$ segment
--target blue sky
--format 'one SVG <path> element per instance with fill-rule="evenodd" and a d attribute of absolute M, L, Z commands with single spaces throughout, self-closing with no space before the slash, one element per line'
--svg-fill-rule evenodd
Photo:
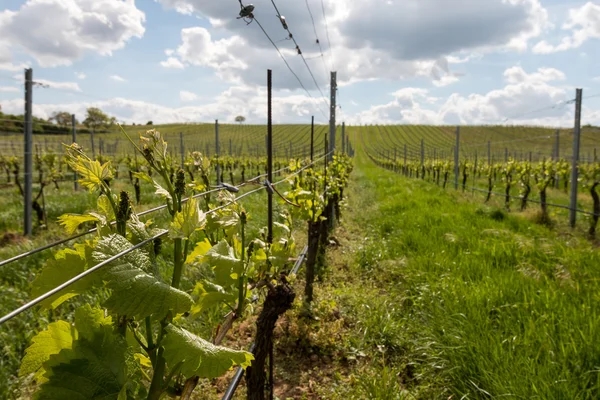
<path fill-rule="evenodd" d="M 442 0 L 368 0 L 352 3 L 324 0 L 326 25 L 319 0 L 308 0 L 316 24 L 312 25 L 305 2 L 275 1 L 299 44 L 321 91 L 328 97 L 331 64 L 338 73 L 338 119 L 353 123 L 417 123 L 436 124 L 519 123 L 568 126 L 574 118 L 571 104 L 517 118 L 521 114 L 574 98 L 576 86 L 584 89 L 583 123 L 600 124 L 600 58 L 598 43 L 600 36 L 600 3 L 569 0 L 487 0 L 481 3 L 470 0 Z M 269 0 L 254 0 L 255 15 L 310 93 L 303 91 L 254 20 L 249 26 L 235 18 L 240 7 L 235 0 L 210 1 L 202 0 L 14 0 L 2 2 L 0 13 L 0 104 L 4 112 L 22 112 L 22 76 L 25 65 L 33 68 L 34 79 L 50 86 L 34 90 L 34 113 L 43 118 L 63 109 L 83 118 L 86 107 L 96 105 L 125 122 L 204 122 L 214 120 L 229 121 L 241 113 L 254 123 L 266 122 L 266 68 L 274 70 L 275 122 L 309 122 L 312 114 L 318 122 L 326 122 L 327 107 L 302 60 L 288 39 Z M 322 44 L 324 61 L 315 42 L 317 36 Z M 329 49 L 326 28 L 331 36 Z"/>

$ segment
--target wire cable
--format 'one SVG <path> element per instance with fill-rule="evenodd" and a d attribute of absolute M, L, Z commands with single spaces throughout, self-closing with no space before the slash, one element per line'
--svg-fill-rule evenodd
<path fill-rule="evenodd" d="M 267 38 L 271 43 L 278 53 L 286 65 L 287 67 L 297 80 L 305 92 L 314 100 L 314 98 L 310 92 L 306 88 L 298 76 L 293 70 L 283 55 L 278 47 L 275 43 L 267 33 L 256 17 L 254 17 L 254 20 L 258 25 Z M 320 107 L 318 107 L 319 111 L 323 114 L 323 116 L 327 119 L 326 115 Z"/>
<path fill-rule="evenodd" d="M 325 22 L 326 34 L 329 49 L 330 53 L 331 69 L 333 72 L 334 68 L 333 55 L 333 51 L 331 45 L 329 34 L 328 24 L 325 11 L 324 2 L 325 1 L 321 0 L 321 4 L 324 22 Z"/>
<path fill-rule="evenodd" d="M 169 230 L 166 230 L 129 248 L 117 254 L 76 276 L 72 278 L 60 285 L 7 314 L 0 318 L 0 325 L 4 323 L 36 305 L 92 273 L 107 265 L 125 255 L 130 253 L 167 234 Z M 268 188 L 265 185 L 241 195 L 222 205 L 208 211 L 204 214 L 208 215 L 225 208 L 243 198 Z M 291 176 L 297 175 L 302 171 L 320 160 L 315 160 L 308 165 L 294 172 Z M 285 179 L 273 184 L 274 185 L 281 184 Z"/>
<path fill-rule="evenodd" d="M 311 20 L 314 32 L 316 39 L 316 43 L 318 44 L 320 52 L 320 56 L 322 60 L 323 65 L 326 79 L 328 77 L 327 68 L 325 63 L 325 59 L 320 41 L 319 40 L 313 15 L 308 0 L 305 0 L 307 9 L 309 13 Z"/>
<path fill-rule="evenodd" d="M 281 14 L 278 9 L 276 5 L 274 0 L 271 0 L 271 2 L 274 7 L 278 17 L 282 23 L 283 27 L 288 33 L 290 38 L 294 43 L 298 52 L 302 59 L 314 83 L 321 95 L 321 96 L 327 107 L 330 107 L 318 83 L 315 78 L 315 77 L 302 52 L 295 38 L 290 30 L 288 24 L 284 23 L 285 19 Z"/>

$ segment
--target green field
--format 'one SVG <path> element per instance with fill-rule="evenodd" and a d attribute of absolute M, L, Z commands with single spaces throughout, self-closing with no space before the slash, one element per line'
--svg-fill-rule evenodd
<path fill-rule="evenodd" d="M 516 174 L 509 193 L 516 197 L 507 212 L 503 197 L 495 195 L 485 204 L 485 195 L 470 188 L 487 189 L 486 173 L 469 168 L 468 189 L 454 190 L 453 165 L 446 190 L 430 175 L 420 175 L 421 138 L 424 144 L 426 168 L 434 168 L 434 162 L 451 160 L 455 137 L 455 127 L 411 126 L 346 126 L 345 133 L 356 152 L 349 186 L 344 192 L 340 220 L 328 240 L 326 258 L 318 271 L 311 319 L 306 319 L 303 306 L 304 268 L 292 283 L 297 294 L 292 309 L 281 317 L 275 328 L 275 392 L 279 399 L 487 399 L 491 398 L 594 399 L 600 397 L 600 316 L 598 240 L 588 237 L 589 216 L 579 215 L 576 228 L 568 227 L 568 210 L 550 208 L 549 220 L 539 221 L 537 203 L 520 210 L 521 182 Z M 97 195 L 80 190 L 74 194 L 70 176 L 56 189 L 49 185 L 46 197 L 48 229 L 38 229 L 31 240 L 20 236 L 22 201 L 14 184 L 6 184 L 0 196 L 0 232 L 8 232 L 0 248 L 0 260 L 66 236 L 55 220 L 66 212 L 83 213 L 95 208 Z M 476 150 L 480 169 L 487 165 L 487 141 L 492 142 L 492 156 L 500 171 L 493 190 L 502 194 L 506 183 L 501 178 L 505 152 L 517 162 L 528 159 L 531 151 L 534 168 L 543 158 L 551 159 L 555 148 L 555 129 L 528 127 L 461 127 L 461 159 L 473 168 Z M 98 303 L 103 294 L 93 290 L 66 302 L 53 312 L 34 308 L 0 327 L 0 398 L 28 398 L 34 386 L 29 379 L 16 377 L 22 357 L 33 336 L 49 322 L 62 318 L 71 321 L 76 305 Z M 264 172 L 266 126 L 220 125 L 221 155 L 237 165 L 226 172 L 224 181 L 242 182 L 242 164 L 246 180 Z M 31 284 L 52 253 L 47 251 L 0 268 L 1 304 L 1 315 L 31 299 Z M 175 165 L 179 159 L 179 132 L 183 132 L 185 152 L 197 151 L 214 156 L 214 124 L 156 126 L 166 136 Z M 278 168 L 295 158 L 306 161 L 310 142 L 310 125 L 278 125 L 273 128 Z M 115 191 L 134 192 L 124 157 L 134 150 L 120 132 L 97 133 L 95 149 L 109 159 L 119 160 L 119 176 L 111 184 Z M 255 333 L 261 303 L 248 309 L 244 319 L 236 322 L 223 343 L 236 349 L 247 349 Z M 258 237 L 266 222 L 265 193 L 241 200 L 249 215 L 248 237 Z M 216 379 L 201 379 L 193 399 L 220 399 L 235 371 L 230 371 Z M 185 326 L 197 335 L 210 338 L 226 307 L 199 316 Z M 591 163 L 596 146 L 600 144 L 595 127 L 582 129 L 581 156 Z M 142 181 L 138 212 L 162 204 L 152 185 Z M 71 137 L 35 136 L 40 152 L 58 151 L 60 142 L 69 143 Z M 3 156 L 19 156 L 19 135 L 0 137 Z M 571 153 L 572 132 L 563 128 L 560 132 L 559 156 L 567 158 Z M 561 186 L 548 188 L 548 202 L 568 205 L 568 196 Z M 299 219 L 294 222 L 297 253 L 306 242 L 306 221 Z M 586 182 L 582 182 L 578 208 L 593 210 L 593 202 Z M 322 155 L 327 126 L 315 126 L 315 146 Z M 150 217 L 158 226 L 168 224 L 169 214 L 164 210 Z M 412 175 L 402 174 L 404 144 Z M 192 278 L 207 272 L 194 271 L 184 289 L 193 292 Z M 275 215 L 292 207 L 278 200 Z M 88 153 L 92 147 L 87 135 L 80 142 Z M 245 385 L 241 384 L 235 398 L 245 398 Z M 162 253 L 171 254 L 174 246 L 168 241 Z M 125 127 L 131 135 L 147 127 Z M 530 199 L 539 199 L 539 192 L 534 186 Z M 340 148 L 341 130 L 338 126 L 336 140 Z M 160 266 L 170 265 L 166 255 Z M 246 185 L 241 193 L 256 187 Z"/>

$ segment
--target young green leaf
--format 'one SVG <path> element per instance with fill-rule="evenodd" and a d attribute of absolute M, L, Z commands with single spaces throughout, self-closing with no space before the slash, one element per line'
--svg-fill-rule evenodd
<path fill-rule="evenodd" d="M 213 268 L 215 275 L 215 283 L 225 287 L 236 283 L 237 276 L 241 275 L 243 272 L 243 265 L 242 261 L 236 258 L 232 247 L 224 240 L 222 240 L 208 251 L 204 257 L 204 261 Z"/>
<path fill-rule="evenodd" d="M 102 278 L 107 282 L 107 286 L 113 290 L 111 297 L 107 300 L 106 307 L 115 313 L 131 316 L 135 316 L 141 319 L 151 315 L 158 319 L 164 318 L 171 309 L 174 314 L 187 312 L 194 302 L 188 294 L 160 281 L 153 276 L 145 272 L 151 269 L 150 258 L 138 248 L 114 261 L 107 266 Z M 95 262 L 99 263 L 131 247 L 131 243 L 121 236 L 116 234 L 100 239 L 92 255 Z"/>
<path fill-rule="evenodd" d="M 195 231 L 203 229 L 206 223 L 206 216 L 200 209 L 196 199 L 191 197 L 182 207 L 182 211 L 176 213 L 170 227 L 169 237 L 174 238 L 189 239 L 190 237 Z"/>
<path fill-rule="evenodd" d="M 70 279 L 83 272 L 87 269 L 87 265 L 85 257 L 85 246 L 78 246 L 77 250 L 67 249 L 60 250 L 55 254 L 54 259 L 48 260 L 45 266 L 32 283 L 32 287 L 31 296 L 37 297 L 51 290 Z M 82 279 L 40 303 L 41 307 L 54 309 L 67 300 L 83 292 L 93 285 L 97 278 L 97 275 L 91 274 Z"/>
<path fill-rule="evenodd" d="M 72 235 L 78 229 L 80 225 L 86 222 L 99 221 L 99 219 L 97 216 L 89 214 L 84 215 L 76 214 L 67 214 L 62 215 L 58 217 L 58 221 L 60 225 L 63 225 L 65 230 L 68 235 Z"/>
<path fill-rule="evenodd" d="M 51 356 L 57 354 L 64 349 L 71 349 L 74 338 L 76 334 L 73 327 L 66 321 L 60 320 L 49 324 L 46 330 L 40 332 L 32 339 L 32 343 L 25 351 L 25 355 L 21 363 L 19 372 L 19 376 L 25 376 L 31 373 L 35 373 L 35 379 L 39 382 L 45 371 L 42 366 Z"/>
<path fill-rule="evenodd" d="M 224 347 L 215 345 L 195 335 L 184 329 L 170 325 L 166 327 L 167 333 L 164 339 L 163 343 L 165 350 L 165 356 L 169 366 L 173 367 L 181 363 L 180 372 L 187 378 L 194 376 L 206 378 L 212 378 L 220 376 L 235 365 L 239 365 L 244 368 L 250 366 L 251 362 L 254 358 L 250 352 L 234 350 Z"/>
<path fill-rule="evenodd" d="M 235 302 L 238 296 L 237 292 L 229 292 L 220 286 L 207 281 L 203 282 L 198 282 L 195 287 L 193 293 L 198 299 L 197 303 L 192 308 L 191 313 L 196 314 L 222 303 L 226 302 L 231 304 Z"/>
<path fill-rule="evenodd" d="M 127 347 L 125 339 L 119 335 L 114 334 L 112 326 L 102 324 L 98 326 L 88 327 L 86 333 L 73 342 L 71 349 L 63 349 L 59 354 L 52 356 L 44 364 L 46 382 L 41 385 L 33 398 L 38 400 L 87 399 L 117 399 L 123 388 L 127 384 L 128 373 L 131 374 L 135 371 L 128 371 L 126 366 L 135 364 L 126 362 L 134 357 Z M 90 316 L 86 320 L 95 320 L 95 316 Z"/>
<path fill-rule="evenodd" d="M 212 247 L 208 239 L 204 239 L 203 241 L 197 242 L 195 247 L 193 251 L 187 256 L 185 263 L 190 264 L 196 262 L 201 262 L 206 254 Z"/>

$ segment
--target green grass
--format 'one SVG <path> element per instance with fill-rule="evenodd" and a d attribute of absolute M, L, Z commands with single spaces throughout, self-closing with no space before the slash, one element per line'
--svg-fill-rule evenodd
<path fill-rule="evenodd" d="M 349 326 L 337 348 L 341 353 L 362 352 L 370 361 L 348 366 L 348 377 L 332 387 L 320 387 L 325 398 L 420 398 L 424 399 L 461 398 L 490 398 L 591 399 L 600 396 L 600 351 L 597 344 L 600 337 L 599 254 L 579 233 L 555 232 L 520 217 L 474 203 L 459 193 L 443 190 L 426 182 L 406 179 L 374 166 L 360 153 L 349 193 L 350 208 L 345 211 L 346 223 L 337 233 L 348 237 L 345 250 L 353 255 L 338 262 L 345 270 L 332 273 L 334 279 L 317 294 L 336 303 Z"/>
<path fill-rule="evenodd" d="M 492 161 L 504 161 L 506 150 L 510 157 L 519 160 L 528 160 L 531 152 L 531 158 L 535 161 L 540 161 L 544 158 L 550 159 L 554 153 L 557 129 L 548 127 L 508 126 L 467 126 L 460 126 L 460 156 L 473 160 L 477 156 L 479 160 L 487 161 L 487 143 L 490 142 L 490 154 Z M 456 127 L 419 125 L 381 126 L 374 125 L 360 128 L 360 132 L 369 147 L 388 153 L 393 159 L 395 148 L 398 159 L 404 158 L 404 145 L 407 145 L 407 160 L 420 160 L 422 139 L 426 158 L 453 159 L 453 150 L 456 144 Z M 580 149 L 580 156 L 582 160 L 594 160 L 594 155 L 600 158 L 600 142 L 597 134 L 600 128 L 594 127 L 582 127 Z M 567 158 L 571 156 L 573 147 L 573 129 L 560 128 L 559 133 L 559 156 Z"/>

